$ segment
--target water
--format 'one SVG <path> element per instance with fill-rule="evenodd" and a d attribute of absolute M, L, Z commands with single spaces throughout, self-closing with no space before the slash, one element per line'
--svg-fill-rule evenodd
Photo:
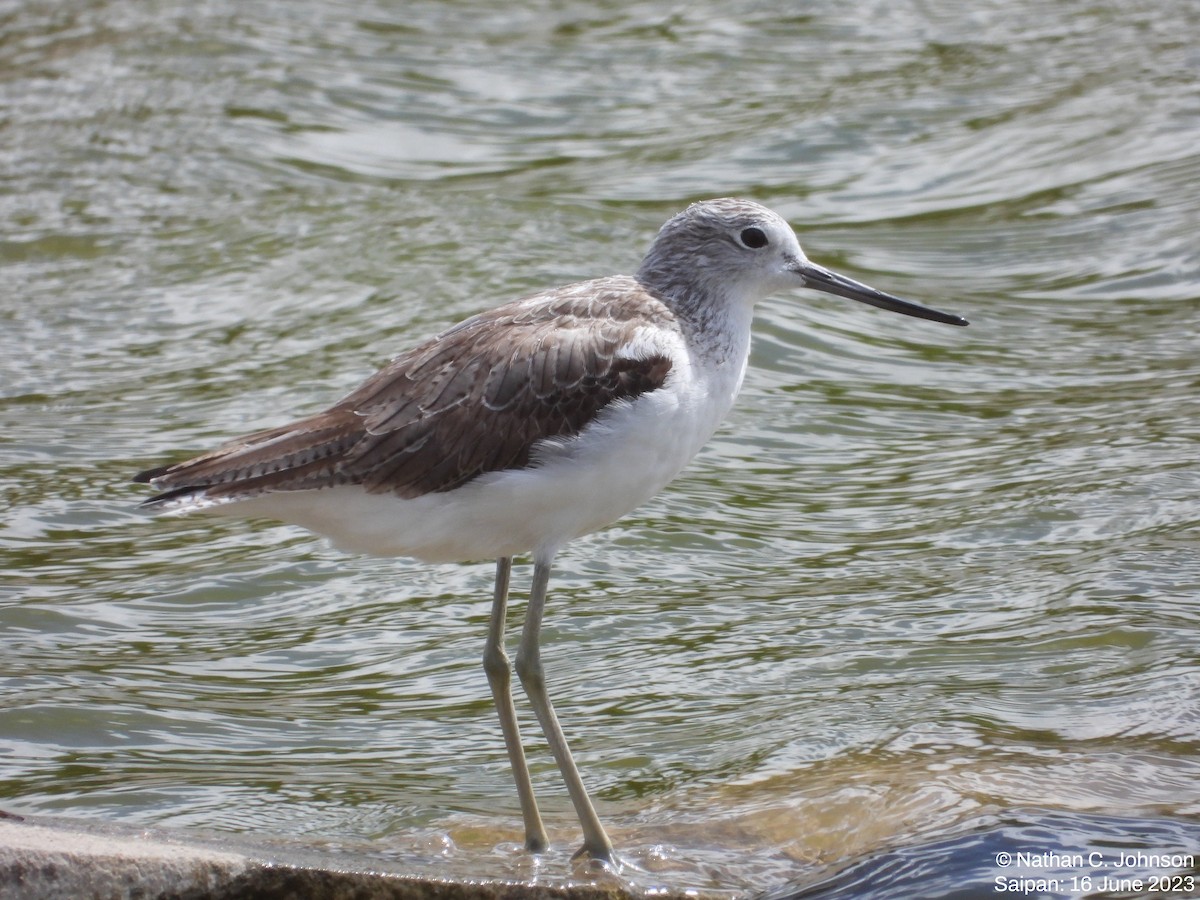
<path fill-rule="evenodd" d="M 1200 873 L 1165 870 L 1161 864 L 1161 846 L 1196 846 L 1200 839 L 1197 823 L 1058 813 L 1006 813 L 1000 821 L 980 822 L 976 830 L 957 837 L 881 853 L 814 884 L 781 887 L 764 894 L 760 900 L 889 900 L 896 897 L 919 897 L 923 900 L 965 900 L 1007 894 L 1019 896 L 1158 897 L 1194 895 Z M 1179 861 L 1167 858 L 1168 866 Z"/>
<path fill-rule="evenodd" d="M 776 5 L 370 3 L 111 1 L 0 6 L 0 393 L 1 570 L 0 809 L 377 848 L 379 855 L 429 848 L 431 872 L 483 876 L 523 874 L 519 814 L 480 664 L 492 568 L 355 559 L 285 527 L 199 519 L 151 520 L 136 511 L 132 472 L 321 407 L 412 342 L 484 307 L 544 286 L 634 268 L 660 222 L 694 198 L 735 193 L 763 201 L 791 219 L 811 257 L 881 288 L 970 318 L 970 329 L 940 327 L 801 292 L 763 304 L 746 390 L 727 427 L 667 494 L 560 555 L 544 632 L 552 691 L 604 821 L 625 854 L 667 885 L 744 892 L 815 880 L 843 862 L 965 835 L 984 817 L 1016 809 L 1146 820 L 1148 836 L 1200 817 L 1200 473 L 1200 255 L 1194 233 L 1200 209 L 1200 14 L 1191 2 L 1152 3 Z M 542 742 L 530 740 L 534 775 L 555 846 L 544 870 L 565 874 L 578 829 Z"/>

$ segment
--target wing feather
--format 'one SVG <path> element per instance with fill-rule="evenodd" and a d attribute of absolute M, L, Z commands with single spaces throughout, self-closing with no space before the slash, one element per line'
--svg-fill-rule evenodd
<path fill-rule="evenodd" d="M 569 438 L 579 433 L 604 407 L 660 388 L 672 370 L 666 351 L 635 357 L 621 354 L 642 328 L 678 329 L 673 313 L 631 278 L 617 277 L 568 287 L 503 306 L 469 319 L 400 356 L 328 410 L 287 425 L 250 434 L 191 460 L 142 472 L 134 480 L 151 483 L 163 492 L 145 502 L 152 504 L 197 493 L 214 498 L 242 498 L 270 491 L 306 490 L 354 483 L 372 492 L 392 492 L 404 498 L 453 489 L 485 473 L 529 466 L 535 444 L 549 438 Z"/>

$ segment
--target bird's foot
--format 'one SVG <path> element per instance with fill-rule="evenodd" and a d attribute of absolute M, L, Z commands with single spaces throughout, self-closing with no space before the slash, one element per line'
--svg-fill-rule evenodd
<path fill-rule="evenodd" d="M 593 873 L 604 872 L 619 874 L 624 864 L 617 855 L 609 843 L 594 847 L 585 842 L 583 846 L 572 855 L 571 860 L 575 866 L 585 868 Z"/>
<path fill-rule="evenodd" d="M 539 833 L 526 833 L 525 848 L 529 853 L 537 855 L 544 853 L 549 849 L 549 840 L 544 831 Z"/>

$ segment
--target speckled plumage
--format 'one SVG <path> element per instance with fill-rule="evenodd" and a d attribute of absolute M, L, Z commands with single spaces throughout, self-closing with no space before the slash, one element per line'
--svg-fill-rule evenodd
<path fill-rule="evenodd" d="M 619 276 L 548 291 L 480 314 L 414 347 L 325 411 L 291 423 L 244 436 L 215 451 L 184 462 L 143 472 L 136 478 L 164 490 L 146 504 L 246 500 L 264 493 L 352 486 L 409 499 L 425 494 L 451 490 L 487 472 L 525 468 L 538 441 L 575 437 L 605 406 L 661 387 L 671 369 L 671 360 L 656 352 L 630 358 L 619 354 L 639 328 L 678 329 L 674 314 L 630 278 Z"/>

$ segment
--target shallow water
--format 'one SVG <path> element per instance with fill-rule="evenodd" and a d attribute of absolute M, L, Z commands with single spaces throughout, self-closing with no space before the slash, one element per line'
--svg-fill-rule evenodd
<path fill-rule="evenodd" d="M 626 856 L 672 886 L 747 891 L 800 882 L 839 861 L 958 835 L 979 817 L 1017 808 L 1195 821 L 1200 815 L 1200 472 L 1200 257 L 1194 229 L 1200 213 L 1200 14 L 1191 2 L 815 5 L 671 4 L 270 3 L 28 2 L 0 9 L 0 392 L 4 668 L 0 672 L 0 805 L 9 810 L 371 845 L 428 848 L 449 874 L 527 874 L 515 797 L 480 664 L 492 568 L 354 559 L 282 526 L 142 516 L 131 473 L 329 403 L 401 348 L 485 306 L 555 283 L 634 268 L 658 224 L 693 198 L 750 195 L 788 216 L 812 258 L 885 289 L 970 318 L 967 330 L 938 326 L 803 292 L 763 304 L 746 389 L 726 428 L 670 491 L 607 531 L 579 541 L 560 556 L 544 632 L 551 689 L 603 817 Z M 565 873 L 578 830 L 542 742 L 530 740 L 535 776 L 555 846 L 544 867 Z"/>

